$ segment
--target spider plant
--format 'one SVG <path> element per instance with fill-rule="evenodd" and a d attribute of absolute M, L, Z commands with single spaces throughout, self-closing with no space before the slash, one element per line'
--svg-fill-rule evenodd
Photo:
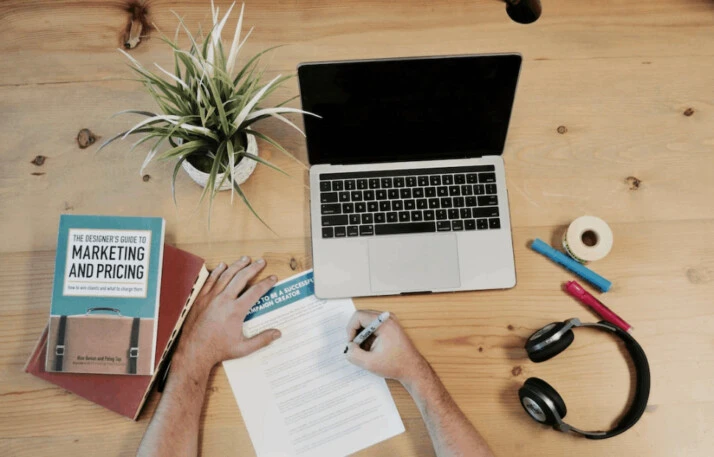
<path fill-rule="evenodd" d="M 267 83 L 263 83 L 264 70 L 259 69 L 259 58 L 276 47 L 266 49 L 238 64 L 240 53 L 253 29 L 241 38 L 244 4 L 241 9 L 230 47 L 226 53 L 221 36 L 235 4 L 231 5 L 223 18 L 211 1 L 212 27 L 203 38 L 201 31 L 194 35 L 187 27 L 182 17 L 172 11 L 179 21 L 173 40 L 162 35 L 162 39 L 172 50 L 174 64 L 173 73 L 155 63 L 156 71 L 148 69 L 123 50 L 119 49 L 129 60 L 131 68 L 158 106 L 160 113 L 137 110 L 127 110 L 116 114 L 133 114 L 147 117 L 131 128 L 107 140 L 100 149 L 116 140 L 138 134 L 143 136 L 131 146 L 131 150 L 146 142 L 153 142 L 139 173 L 153 160 L 176 160 L 172 180 L 172 196 L 176 204 L 175 181 L 184 160 L 209 175 L 199 202 L 209 195 L 209 221 L 214 198 L 225 182 L 230 183 L 232 203 L 234 194 L 238 194 L 253 214 L 265 224 L 249 202 L 236 179 L 235 168 L 240 161 L 252 160 L 286 174 L 283 170 L 247 150 L 247 137 L 251 135 L 268 143 L 289 156 L 295 158 L 272 138 L 256 129 L 254 124 L 271 116 L 289 125 L 304 135 L 301 129 L 283 115 L 287 113 L 308 113 L 302 110 L 285 106 L 297 96 L 272 106 L 266 105 L 266 100 L 281 84 L 295 75 L 276 76 Z M 188 49 L 181 49 L 177 43 L 181 29 L 185 31 L 189 44 Z M 169 148 L 160 152 L 162 145 Z"/>

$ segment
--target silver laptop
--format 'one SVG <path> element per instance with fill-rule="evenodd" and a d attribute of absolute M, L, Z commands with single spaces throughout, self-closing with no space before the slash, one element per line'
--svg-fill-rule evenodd
<path fill-rule="evenodd" d="M 503 54 L 303 63 L 297 68 L 303 109 L 321 117 L 304 116 L 310 169 L 312 246 L 316 296 L 326 298 L 511 288 L 516 282 L 507 189 L 502 156 L 522 59 L 518 54 Z"/>

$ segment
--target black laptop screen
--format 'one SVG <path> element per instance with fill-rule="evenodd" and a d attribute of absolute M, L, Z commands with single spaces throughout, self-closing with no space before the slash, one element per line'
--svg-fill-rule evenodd
<path fill-rule="evenodd" d="M 520 55 L 503 55 L 438 57 L 316 63 L 301 64 L 298 69 L 299 82 L 303 109 L 322 117 L 304 116 L 310 164 L 342 164 L 461 158 L 502 154 L 507 132 L 521 61 Z"/>

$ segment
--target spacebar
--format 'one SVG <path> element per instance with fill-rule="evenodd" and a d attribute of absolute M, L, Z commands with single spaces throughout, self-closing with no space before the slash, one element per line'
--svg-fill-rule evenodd
<path fill-rule="evenodd" d="M 375 235 L 387 235 L 402 234 L 415 233 L 436 232 L 436 226 L 434 222 L 422 222 L 418 223 L 385 224 L 375 224 Z"/>

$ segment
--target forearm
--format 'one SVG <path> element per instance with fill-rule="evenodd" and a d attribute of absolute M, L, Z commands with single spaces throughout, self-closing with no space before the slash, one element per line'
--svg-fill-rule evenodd
<path fill-rule="evenodd" d="M 171 372 L 162 397 L 137 452 L 139 457 L 170 456 L 196 456 L 198 452 L 199 423 L 210 373 L 213 366 L 221 361 L 243 357 L 269 344 L 280 336 L 280 332 L 274 328 L 249 338 L 245 337 L 242 326 L 249 309 L 276 283 L 277 278 L 272 275 L 252 285 L 247 285 L 266 266 L 262 258 L 251 264 L 249 258 L 245 256 L 228 267 L 222 262 L 213 270 L 203 286 L 183 326 L 183 336 L 179 339 L 172 359 Z"/>
<path fill-rule="evenodd" d="M 456 404 L 441 381 L 425 360 L 424 365 L 420 367 L 419 374 L 413 381 L 403 383 L 405 387 L 412 396 L 420 411 L 433 443 L 434 448 L 438 457 L 459 457 L 463 456 L 484 457 L 493 457 L 492 453 L 488 446 L 481 436 Z"/>
<path fill-rule="evenodd" d="M 172 360 L 171 373 L 162 397 L 151 421 L 145 433 L 137 453 L 139 457 L 170 456 L 197 456 L 199 422 L 211 367 L 191 357 L 182 350 L 177 350 Z"/>

